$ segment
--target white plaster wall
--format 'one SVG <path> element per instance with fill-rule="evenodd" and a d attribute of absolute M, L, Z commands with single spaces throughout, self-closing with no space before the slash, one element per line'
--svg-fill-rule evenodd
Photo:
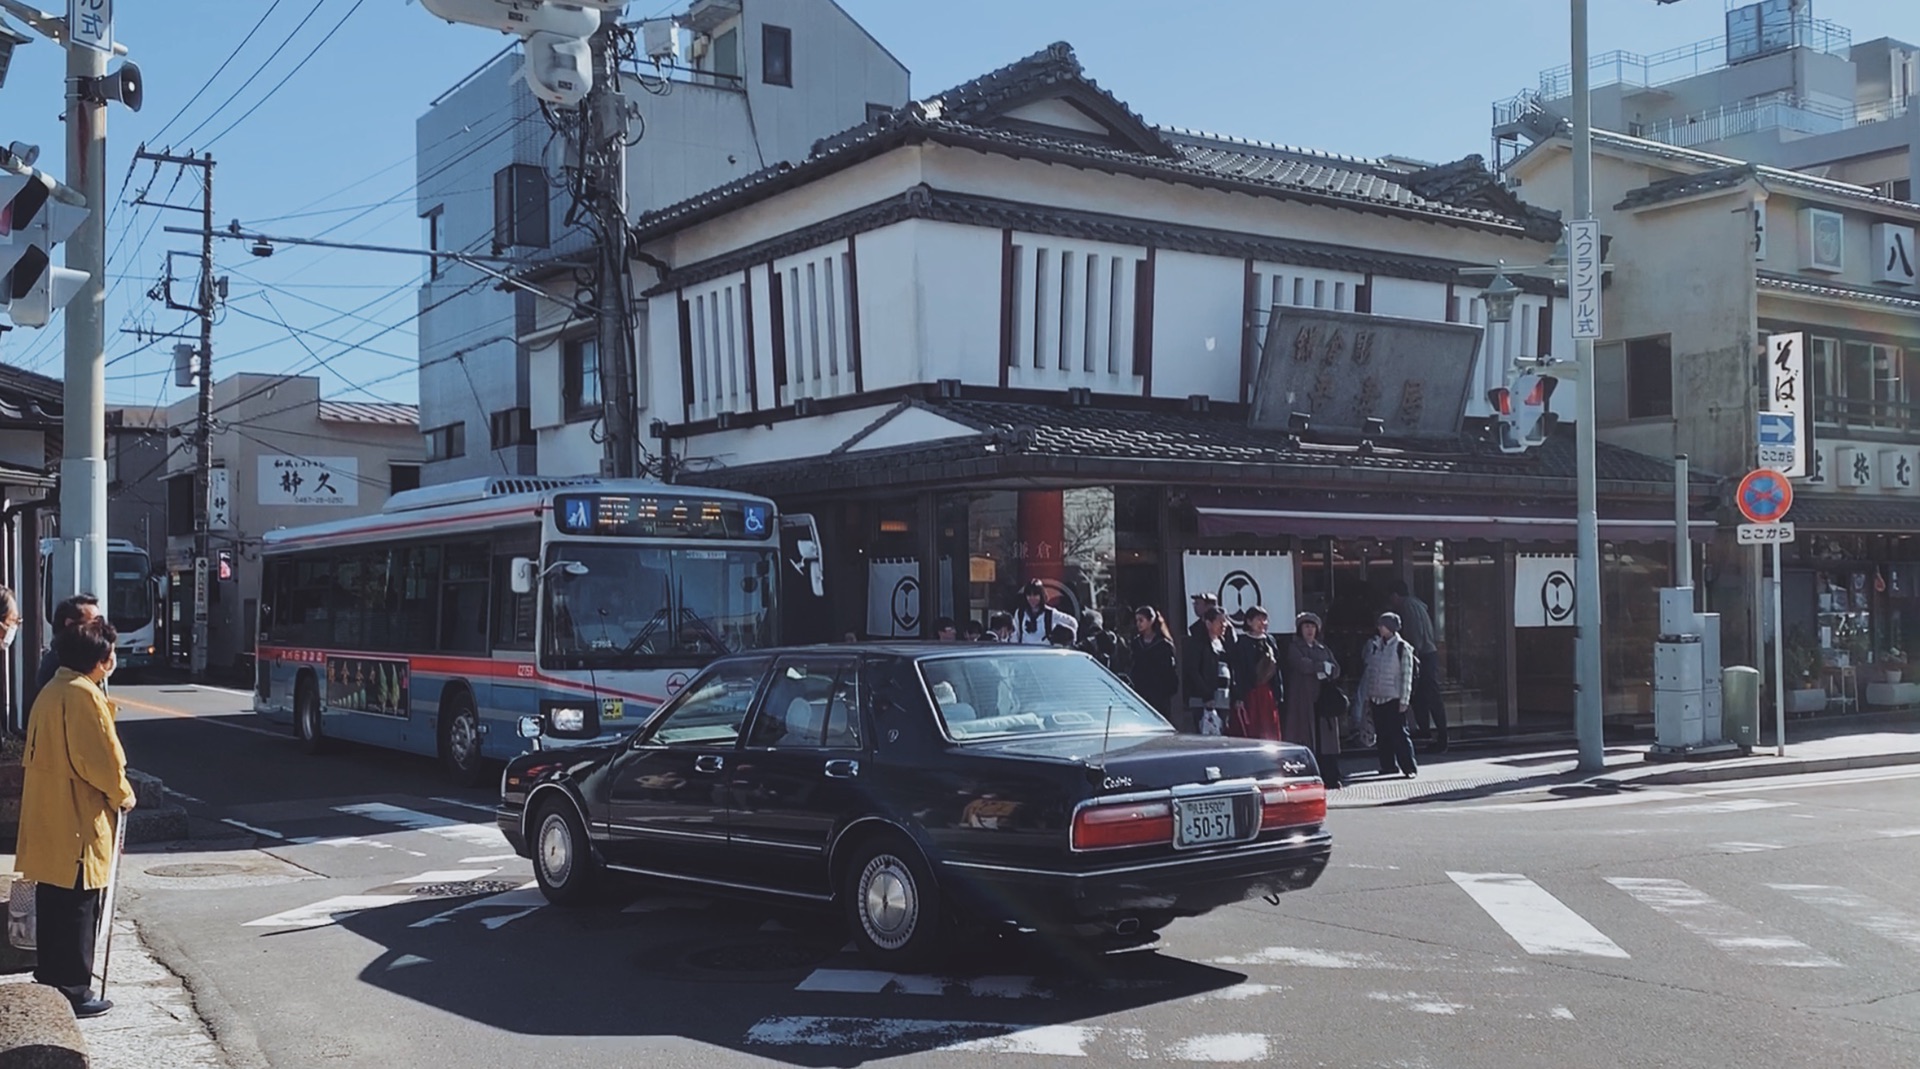
<path fill-rule="evenodd" d="M 931 424 L 918 418 L 929 414 L 903 409 L 896 415 L 894 403 L 823 414 L 802 419 L 782 421 L 771 426 L 738 427 L 724 431 L 714 431 L 674 442 L 677 454 L 721 466 L 741 466 L 827 454 L 884 420 L 907 419 L 906 428 L 919 427 L 922 432 L 938 437 L 979 433 L 935 416 Z M 881 441 L 899 443 L 899 430 L 889 432 L 883 424 L 874 433 L 888 435 Z M 875 448 L 865 438 L 857 447 Z"/>
<path fill-rule="evenodd" d="M 1376 275 L 1373 282 L 1372 309 L 1375 314 L 1444 321 L 1446 316 L 1447 287 L 1444 283 L 1420 281 L 1386 277 Z M 1464 292 L 1463 287 L 1456 287 L 1456 294 Z"/>
<path fill-rule="evenodd" d="M 818 0 L 744 0 L 742 40 L 746 93 L 766 161 L 803 159 L 816 139 L 864 123 L 867 103 L 899 106 L 907 101 L 911 86 L 907 69 L 835 3 Z M 764 82 L 761 61 L 762 29 L 766 23 L 786 27 L 792 32 L 792 87 L 771 85 Z"/>
<path fill-rule="evenodd" d="M 856 236 L 857 293 L 863 386 L 869 391 L 922 380 L 926 360 L 920 327 L 920 293 L 930 280 L 919 274 L 916 259 L 917 221 L 910 221 Z M 772 398 L 763 398 L 763 405 L 772 403 Z"/>
<path fill-rule="evenodd" d="M 1152 394 L 1162 397 L 1184 397 L 1196 393 L 1234 402 L 1240 398 L 1242 315 L 1244 296 L 1244 262 L 1238 259 L 1164 250 L 1157 252 L 1154 273 L 1153 364 Z"/>

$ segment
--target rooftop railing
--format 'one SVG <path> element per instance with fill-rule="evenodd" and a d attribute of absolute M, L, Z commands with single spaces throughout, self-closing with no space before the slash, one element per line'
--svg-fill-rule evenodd
<path fill-rule="evenodd" d="M 1727 38 L 1723 36 L 1647 55 L 1618 50 L 1590 57 L 1591 86 L 1623 85 L 1643 88 L 1664 85 L 1728 66 L 1726 59 Z M 1845 56 L 1851 47 L 1851 30 L 1827 20 L 1806 20 L 1793 25 L 1794 46 L 1810 48 L 1823 53 Z M 1572 64 L 1567 64 L 1541 71 L 1539 91 L 1545 100 L 1562 100 L 1572 95 Z"/>
<path fill-rule="evenodd" d="M 1644 125 L 1628 132 L 1645 138 L 1680 147 L 1693 147 L 1762 131 L 1784 130 L 1806 135 L 1825 134 L 1900 117 L 1912 107 L 1912 101 L 1889 101 L 1857 106 L 1838 106 L 1800 99 L 1789 93 L 1776 93 Z"/>

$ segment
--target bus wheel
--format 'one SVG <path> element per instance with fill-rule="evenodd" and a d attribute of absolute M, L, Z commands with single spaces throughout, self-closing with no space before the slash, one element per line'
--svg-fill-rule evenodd
<path fill-rule="evenodd" d="M 454 781 L 460 786 L 474 786 L 479 784 L 483 777 L 482 745 L 479 722 L 470 698 L 458 697 L 442 716 L 440 746 L 442 759 Z"/>
<path fill-rule="evenodd" d="M 300 747 L 307 754 L 319 754 L 325 750 L 327 741 L 323 733 L 321 715 L 316 686 L 309 680 L 303 678 L 296 688 L 294 724 Z"/>

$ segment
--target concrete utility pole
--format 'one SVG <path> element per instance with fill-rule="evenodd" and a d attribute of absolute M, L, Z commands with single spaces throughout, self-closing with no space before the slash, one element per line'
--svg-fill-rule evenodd
<path fill-rule="evenodd" d="M 637 474 L 638 451 L 635 426 L 637 419 L 636 371 L 631 360 L 626 204 L 627 103 L 619 85 L 617 15 L 606 13 L 600 30 L 590 40 L 593 76 L 582 133 L 582 159 L 593 200 L 593 213 L 600 225 L 598 282 L 595 294 L 598 316 L 597 346 L 602 389 L 606 474 L 625 479 Z"/>
<path fill-rule="evenodd" d="M 107 592 L 107 483 L 105 449 L 105 379 L 104 330 L 106 215 L 105 145 L 107 105 L 84 89 L 106 75 L 108 54 L 67 40 L 66 44 L 66 182 L 85 199 L 90 212 L 66 244 L 65 266 L 88 274 L 88 281 L 65 308 L 64 349 L 63 436 L 60 476 L 60 531 L 62 552 L 56 567 L 55 600 L 83 591 L 104 598 Z"/>
<path fill-rule="evenodd" d="M 1576 594 L 1576 734 L 1579 770 L 1589 772 L 1604 771 L 1604 674 L 1601 650 L 1601 579 L 1597 512 L 1594 341 L 1584 338 L 1576 341 L 1576 358 L 1580 380 L 1576 417 L 1576 521 L 1577 525 Z M 1591 112 L 1587 0 L 1571 0 L 1574 219 L 1593 219 Z"/>

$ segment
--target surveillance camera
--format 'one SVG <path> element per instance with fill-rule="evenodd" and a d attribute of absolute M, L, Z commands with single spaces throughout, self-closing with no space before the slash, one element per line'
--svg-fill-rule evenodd
<path fill-rule="evenodd" d="M 591 53 L 586 41 L 546 32 L 536 32 L 526 39 L 522 73 L 535 97 L 545 102 L 562 107 L 575 107 L 584 99 L 592 86 Z"/>

